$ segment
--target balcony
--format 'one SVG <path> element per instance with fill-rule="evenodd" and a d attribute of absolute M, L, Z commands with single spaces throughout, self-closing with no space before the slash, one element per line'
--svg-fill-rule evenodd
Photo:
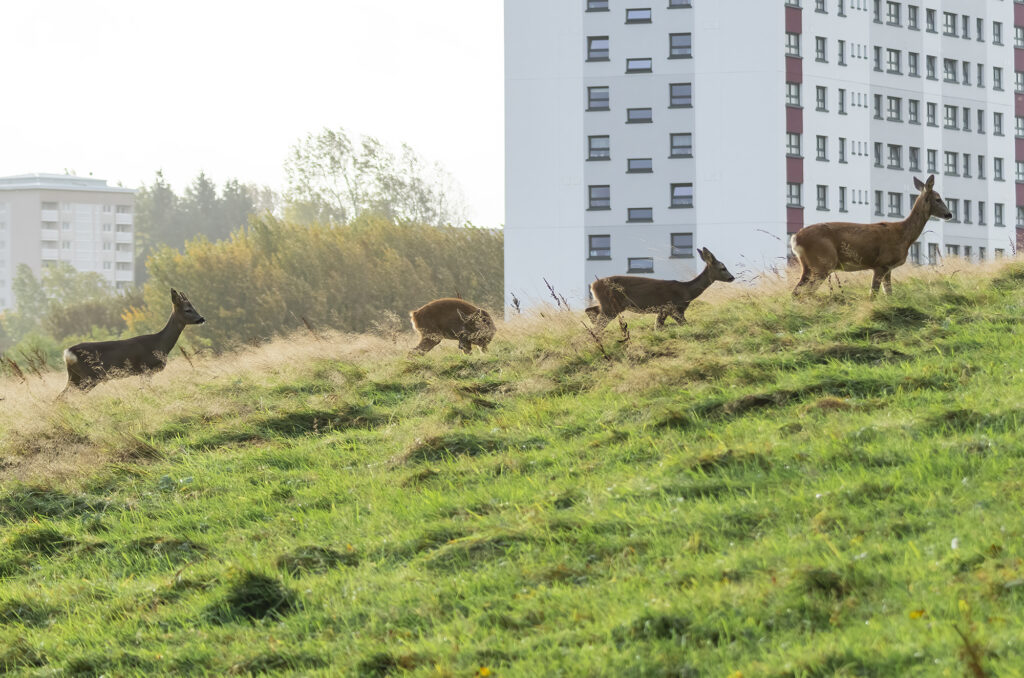
<path fill-rule="evenodd" d="M 59 260 L 59 250 L 56 248 L 47 248 L 45 247 L 41 249 L 41 259 L 46 260 Z"/>
<path fill-rule="evenodd" d="M 133 282 L 134 278 L 134 272 L 130 270 L 116 270 L 115 273 L 115 281 L 120 282 Z"/>
<path fill-rule="evenodd" d="M 133 225 L 133 215 L 129 213 L 117 213 L 115 216 L 115 223 L 119 225 Z"/>
<path fill-rule="evenodd" d="M 52 228 L 42 228 L 40 231 L 40 239 L 44 241 L 55 241 L 59 240 L 59 233 L 58 229 Z"/>
<path fill-rule="evenodd" d="M 132 263 L 134 260 L 134 256 L 132 252 L 124 251 L 116 251 L 115 254 L 115 262 L 126 263 Z"/>
<path fill-rule="evenodd" d="M 41 221 L 46 222 L 55 222 L 59 221 L 59 214 L 58 210 L 41 210 Z"/>
<path fill-rule="evenodd" d="M 115 243 L 133 243 L 133 234 L 130 232 L 123 232 L 119 231 L 115 233 Z"/>

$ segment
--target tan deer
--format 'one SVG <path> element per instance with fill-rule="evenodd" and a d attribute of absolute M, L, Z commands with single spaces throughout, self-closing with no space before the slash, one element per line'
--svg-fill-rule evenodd
<path fill-rule="evenodd" d="M 413 327 L 418 331 L 421 337 L 420 343 L 411 350 L 411 354 L 428 352 L 444 339 L 457 339 L 460 350 L 467 354 L 471 353 L 473 344 L 479 346 L 482 352 L 486 352 L 488 345 L 496 332 L 495 324 L 488 312 L 461 299 L 451 298 L 441 298 L 410 312 L 410 316 Z"/>
<path fill-rule="evenodd" d="M 599 303 L 584 310 L 600 331 L 613 319 L 625 310 L 641 313 L 657 313 L 656 327 L 662 328 L 667 317 L 672 317 L 679 325 L 685 322 L 684 313 L 690 303 L 707 289 L 715 281 L 732 282 L 735 278 L 721 262 L 708 249 L 699 249 L 698 253 L 707 265 L 695 279 L 686 282 L 671 280 L 660 280 L 637 276 L 613 276 L 597 279 L 591 286 L 591 293 Z"/>
<path fill-rule="evenodd" d="M 203 324 L 205 320 L 184 295 L 171 289 L 172 313 L 165 327 L 157 333 L 119 340 L 79 343 L 65 350 L 64 359 L 68 375 L 68 384 L 58 397 L 63 397 L 72 387 L 84 391 L 90 390 L 102 381 L 114 378 L 160 371 L 165 367 L 168 354 L 172 350 L 185 327 L 190 324 Z"/>
<path fill-rule="evenodd" d="M 891 270 L 905 263 L 910 246 L 919 238 L 927 222 L 933 216 L 948 220 L 953 216 L 937 191 L 933 190 L 935 176 L 931 174 L 925 183 L 914 177 L 914 185 L 920 192 L 908 217 L 902 221 L 865 224 L 838 222 L 819 223 L 807 227 L 794 234 L 791 239 L 791 247 L 802 265 L 801 277 L 793 291 L 794 296 L 812 292 L 834 271 L 873 270 L 871 297 L 876 295 L 880 285 L 884 284 L 885 292 L 891 294 Z"/>

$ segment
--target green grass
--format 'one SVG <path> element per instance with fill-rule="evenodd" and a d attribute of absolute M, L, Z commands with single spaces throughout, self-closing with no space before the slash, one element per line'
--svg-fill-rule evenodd
<path fill-rule="evenodd" d="M 406 346 L 370 338 L 297 339 L 188 367 L 180 359 L 143 389 L 129 379 L 55 406 L 58 379 L 3 386 L 0 458 L 8 479 L 0 493 L 0 670 L 17 675 L 236 675 L 472 676 L 483 668 L 499 676 L 964 676 L 968 649 L 978 654 L 984 676 L 1024 676 L 1024 336 L 1024 268 L 1014 265 L 981 273 L 899 278 L 893 298 L 868 302 L 862 286 L 847 283 L 845 295 L 794 301 L 779 288 L 728 291 L 691 307 L 691 324 L 655 331 L 651 317 L 628 316 L 630 340 L 610 326 L 600 348 L 569 313 L 502 326 L 489 354 L 465 357 L 449 342 L 424 357 L 405 358 Z"/>

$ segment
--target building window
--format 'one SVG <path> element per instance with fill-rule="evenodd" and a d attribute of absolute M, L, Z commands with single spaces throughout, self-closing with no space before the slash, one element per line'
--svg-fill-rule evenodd
<path fill-rule="evenodd" d="M 671 249 L 670 257 L 674 258 L 693 258 L 693 233 L 674 233 L 670 235 Z"/>
<path fill-rule="evenodd" d="M 985 113 L 983 109 L 977 109 L 977 132 L 984 135 L 985 129 Z"/>
<path fill-rule="evenodd" d="M 902 193 L 894 192 L 890 192 L 888 195 L 888 216 L 902 216 Z"/>
<path fill-rule="evenodd" d="M 957 199 L 947 197 L 945 201 L 950 212 L 951 216 L 950 221 L 953 222 L 958 222 L 959 220 L 958 213 L 959 215 L 959 200 Z"/>
<path fill-rule="evenodd" d="M 957 62 L 953 59 L 944 59 L 944 82 L 957 83 Z"/>
<path fill-rule="evenodd" d="M 908 5 L 908 14 L 907 12 L 908 28 L 911 30 L 919 30 L 919 10 L 917 6 L 913 5 Z"/>
<path fill-rule="evenodd" d="M 993 21 L 992 30 L 992 43 L 996 45 L 1002 45 L 1002 22 Z"/>
<path fill-rule="evenodd" d="M 846 90 L 841 88 L 838 91 L 838 113 L 842 115 L 847 114 L 846 101 Z"/>
<path fill-rule="evenodd" d="M 963 161 L 962 166 L 963 170 L 961 175 L 968 178 L 971 176 L 970 171 L 970 165 L 971 157 L 969 153 L 964 153 L 962 159 Z"/>
<path fill-rule="evenodd" d="M 610 210 L 610 185 L 588 185 L 589 196 L 588 209 L 593 210 Z"/>
<path fill-rule="evenodd" d="M 790 56 L 795 56 L 799 57 L 801 53 L 800 44 L 800 34 L 796 33 L 786 33 L 786 54 Z"/>
<path fill-rule="evenodd" d="M 958 125 L 957 123 L 959 110 L 957 106 L 945 105 L 944 108 L 944 126 L 948 129 L 958 129 Z"/>
<path fill-rule="evenodd" d="M 943 35 L 955 37 L 957 36 L 957 14 L 949 12 L 944 12 Z"/>
<path fill-rule="evenodd" d="M 913 124 L 920 124 L 919 109 L 920 101 L 912 99 L 908 101 L 908 121 Z"/>
<path fill-rule="evenodd" d="M 965 131 L 970 131 L 970 108 L 966 106 L 962 108 L 962 129 Z"/>
<path fill-rule="evenodd" d="M 693 155 L 692 142 L 692 133 L 675 133 L 670 135 L 670 157 L 690 157 Z"/>
<path fill-rule="evenodd" d="M 999 91 L 1003 90 L 1002 83 L 1002 67 L 993 67 L 993 89 Z"/>
<path fill-rule="evenodd" d="M 887 73 L 897 74 L 901 74 L 901 54 L 900 50 L 891 49 L 887 49 Z"/>
<path fill-rule="evenodd" d="M 1024 27 L 1019 26 L 1015 26 L 1014 31 L 1014 47 L 1017 48 L 1024 49 Z"/>
<path fill-rule="evenodd" d="M 937 265 L 939 256 L 939 245 L 936 243 L 928 243 L 928 265 L 934 266 Z"/>
<path fill-rule="evenodd" d="M 792 207 L 802 207 L 801 189 L 802 185 L 798 183 L 787 183 L 787 206 Z"/>
<path fill-rule="evenodd" d="M 874 158 L 874 165 L 877 167 L 883 167 L 883 144 L 880 142 L 876 142 L 873 144 Z"/>
<path fill-rule="evenodd" d="M 692 7 L 692 0 L 669 0 L 668 8 L 688 8 Z"/>
<path fill-rule="evenodd" d="M 908 169 L 911 171 L 920 171 L 920 148 L 916 147 L 908 147 Z"/>
<path fill-rule="evenodd" d="M 1020 93 L 1024 92 L 1024 72 L 1019 71 L 1015 71 L 1015 92 Z"/>
<path fill-rule="evenodd" d="M 816 111 L 827 111 L 827 89 L 823 86 L 816 86 Z"/>
<path fill-rule="evenodd" d="M 827 136 L 818 135 L 816 138 L 816 160 L 821 161 L 827 161 Z"/>
<path fill-rule="evenodd" d="M 651 158 L 632 158 L 627 160 L 627 173 L 649 173 L 653 172 L 653 162 Z"/>
<path fill-rule="evenodd" d="M 815 39 L 815 60 L 819 62 L 827 62 L 826 42 L 826 38 L 818 36 Z"/>
<path fill-rule="evenodd" d="M 927 154 L 928 172 L 933 174 L 938 172 L 937 165 L 937 150 L 933 149 L 928 149 Z"/>
<path fill-rule="evenodd" d="M 649 207 L 642 208 L 628 208 L 627 213 L 627 222 L 653 222 L 653 208 Z"/>
<path fill-rule="evenodd" d="M 650 58 L 631 58 L 626 60 L 626 73 L 648 73 L 652 72 L 653 60 Z"/>
<path fill-rule="evenodd" d="M 952 244 L 946 244 L 946 252 L 947 256 L 959 256 L 959 246 Z"/>
<path fill-rule="evenodd" d="M 626 24 L 641 23 L 651 23 L 652 19 L 652 12 L 650 8 L 638 8 L 634 9 L 626 9 Z"/>
<path fill-rule="evenodd" d="M 597 136 L 588 136 L 588 160 L 610 160 L 610 137 L 607 135 L 601 135 Z"/>
<path fill-rule="evenodd" d="M 873 15 L 873 19 L 875 23 L 881 23 L 881 0 L 874 0 Z"/>
<path fill-rule="evenodd" d="M 670 85 L 670 107 L 688 107 L 692 106 L 692 87 L 691 83 L 674 83 Z"/>
<path fill-rule="evenodd" d="M 846 44 L 844 40 L 838 40 L 838 46 L 837 50 L 838 54 L 838 64 L 841 66 L 846 66 L 846 53 L 845 44 Z"/>
<path fill-rule="evenodd" d="M 609 51 L 609 36 L 588 36 L 587 40 L 588 42 L 587 61 L 606 61 L 610 60 Z"/>
<path fill-rule="evenodd" d="M 1019 137 L 1024 136 L 1024 117 L 1020 116 L 1015 116 L 1015 136 Z"/>
<path fill-rule="evenodd" d="M 877 46 L 874 49 L 874 70 L 880 72 L 882 71 L 882 48 Z"/>
<path fill-rule="evenodd" d="M 674 33 L 669 35 L 670 41 L 670 47 L 669 58 L 688 58 L 692 57 L 692 33 Z"/>
<path fill-rule="evenodd" d="M 608 0 L 587 0 L 587 11 L 609 11 Z"/>
<path fill-rule="evenodd" d="M 919 77 L 919 54 L 914 52 L 908 52 L 908 74 L 913 77 Z"/>
<path fill-rule="evenodd" d="M 972 207 L 971 200 L 963 200 L 963 222 L 969 224 L 971 223 L 971 209 Z"/>
<path fill-rule="evenodd" d="M 978 225 L 985 225 L 986 221 L 985 201 L 979 201 L 978 206 Z"/>
<path fill-rule="evenodd" d="M 936 32 L 936 11 L 933 9 L 926 9 L 926 30 L 929 32 Z"/>
<path fill-rule="evenodd" d="M 994 160 L 993 171 L 993 176 L 994 180 L 1000 181 L 1004 180 L 1003 171 L 1003 158 L 996 157 L 992 160 Z"/>
<path fill-rule="evenodd" d="M 826 0 L 815 0 L 815 11 L 821 13 L 827 13 L 826 6 Z"/>
<path fill-rule="evenodd" d="M 970 85 L 970 72 L 971 74 L 970 62 L 964 61 L 962 64 L 962 81 L 964 85 Z"/>
<path fill-rule="evenodd" d="M 880 94 L 875 94 L 873 97 L 874 111 L 874 115 L 875 119 L 882 119 L 882 108 L 883 96 Z"/>
<path fill-rule="evenodd" d="M 909 251 L 908 259 L 915 265 L 920 265 L 921 250 L 921 246 L 919 242 L 916 242 L 911 244 Z"/>
<path fill-rule="evenodd" d="M 611 259 L 610 239 L 610 235 L 592 235 L 588 237 L 589 243 L 589 259 Z"/>
<path fill-rule="evenodd" d="M 588 111 L 599 111 L 610 110 L 609 99 L 609 87 L 605 86 L 598 86 L 594 87 L 588 87 Z"/>
<path fill-rule="evenodd" d="M 1016 210 L 1016 227 L 1024 227 L 1024 207 L 1018 206 Z M 981 249 L 979 249 L 979 259 L 983 258 L 981 255 Z"/>
<path fill-rule="evenodd" d="M 979 63 L 977 66 L 977 87 L 984 87 L 984 64 Z"/>
<path fill-rule="evenodd" d="M 628 258 L 628 273 L 654 273 L 654 262 L 652 257 L 640 257 L 638 258 Z"/>
<path fill-rule="evenodd" d="M 877 189 L 874 193 L 874 214 L 878 216 L 883 216 L 883 192 Z"/>
<path fill-rule="evenodd" d="M 839 205 L 838 212 L 847 212 L 847 196 L 846 187 L 840 186 L 838 190 L 839 190 Z"/>
<path fill-rule="evenodd" d="M 978 250 L 978 258 L 979 262 L 987 260 L 986 259 L 986 248 L 984 247 L 979 247 Z"/>
<path fill-rule="evenodd" d="M 968 15 L 961 15 L 961 37 L 964 39 L 970 39 L 969 31 L 969 27 L 970 19 Z"/>
<path fill-rule="evenodd" d="M 1003 136 L 1003 114 L 1000 112 L 993 112 L 993 135 Z"/>
<path fill-rule="evenodd" d="M 979 179 L 985 179 L 985 155 L 977 155 L 977 174 Z"/>
<path fill-rule="evenodd" d="M 902 169 L 902 146 L 899 145 L 889 144 L 887 148 L 888 156 L 888 169 Z"/>
<path fill-rule="evenodd" d="M 787 144 L 786 149 L 787 155 L 798 157 L 802 155 L 801 142 L 801 135 L 798 133 L 787 133 Z"/>
<path fill-rule="evenodd" d="M 958 175 L 958 163 L 959 157 L 958 153 L 946 151 L 944 155 L 945 163 L 945 168 L 944 170 L 946 175 Z"/>
<path fill-rule="evenodd" d="M 651 108 L 629 108 L 627 111 L 627 123 L 651 123 L 653 119 Z"/>
<path fill-rule="evenodd" d="M 900 26 L 900 3 L 891 1 L 887 3 L 887 9 L 886 20 L 889 25 Z"/>
<path fill-rule="evenodd" d="M 693 183 L 682 183 L 680 184 L 671 184 L 670 190 L 671 202 L 670 206 L 673 208 L 689 208 L 693 207 Z"/>
<path fill-rule="evenodd" d="M 846 163 L 846 139 L 841 137 L 838 140 L 838 163 Z"/>
<path fill-rule="evenodd" d="M 889 96 L 887 99 L 887 119 L 890 121 L 894 121 L 898 122 L 902 121 L 902 98 Z"/>
<path fill-rule="evenodd" d="M 926 55 L 926 77 L 933 80 L 937 79 L 936 72 L 936 57 L 931 55 Z"/>
<path fill-rule="evenodd" d="M 1004 210 L 1004 204 L 1000 203 L 994 203 L 994 226 L 1004 226 L 1003 216 Z M 996 250 L 997 252 L 1000 250 Z"/>
<path fill-rule="evenodd" d="M 817 185 L 816 188 L 817 210 L 828 211 L 828 206 L 827 185 Z"/>
<path fill-rule="evenodd" d="M 800 83 L 790 83 L 786 82 L 786 104 L 792 106 L 801 106 L 800 87 Z"/>

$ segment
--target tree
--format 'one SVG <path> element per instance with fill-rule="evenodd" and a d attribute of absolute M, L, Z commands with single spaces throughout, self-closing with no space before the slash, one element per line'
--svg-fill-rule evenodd
<path fill-rule="evenodd" d="M 287 216 L 299 222 L 347 223 L 364 213 L 375 213 L 392 222 L 414 222 L 434 226 L 465 223 L 465 208 L 461 191 L 452 177 L 438 163 L 430 164 L 407 145 L 403 145 L 397 154 L 372 137 L 362 137 L 355 143 L 343 129 L 325 129 L 318 134 L 311 134 L 293 146 L 285 165 L 288 187 L 285 195 Z"/>

